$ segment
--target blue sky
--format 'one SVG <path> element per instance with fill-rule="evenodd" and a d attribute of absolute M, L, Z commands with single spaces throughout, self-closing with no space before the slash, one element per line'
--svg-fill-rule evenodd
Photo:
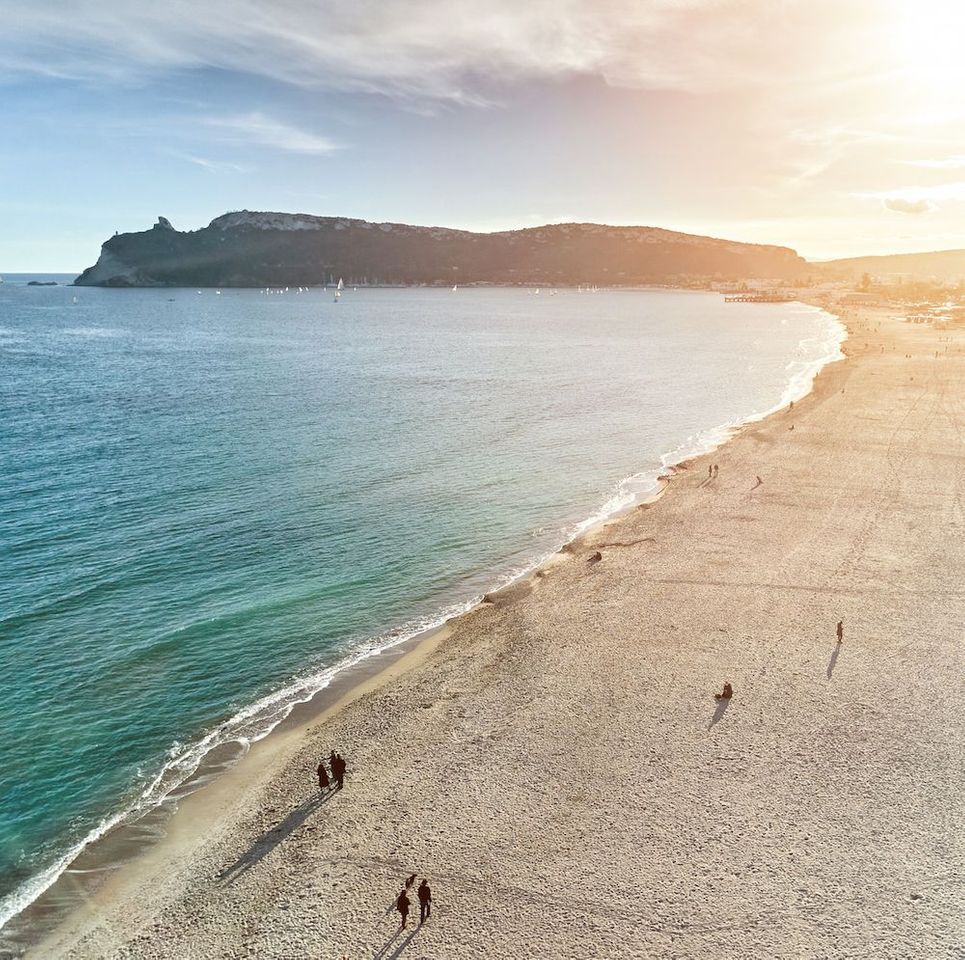
<path fill-rule="evenodd" d="M 500 0 L 358 0 L 354 2 L 221 0 L 151 4 L 138 0 L 0 0 L 0 124 L 0 270 L 79 270 L 95 261 L 100 243 L 115 231 L 146 229 L 162 214 L 182 229 L 196 229 L 228 209 L 267 209 L 493 230 L 565 220 L 645 224 L 752 241 L 787 244 L 812 257 L 965 246 L 959 225 L 965 194 L 965 124 L 958 104 L 959 56 L 935 44 L 964 24 L 953 3 L 855 0 L 846 5 L 792 0 L 531 0 L 527 5 Z"/>

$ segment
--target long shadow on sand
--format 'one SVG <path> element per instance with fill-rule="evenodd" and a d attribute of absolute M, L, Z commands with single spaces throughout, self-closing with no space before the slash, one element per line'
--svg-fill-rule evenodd
<path fill-rule="evenodd" d="M 837 644 L 832 654 L 827 668 L 826 675 L 828 680 L 832 679 L 833 672 L 841 650 L 841 645 Z"/>
<path fill-rule="evenodd" d="M 418 932 L 419 926 L 414 926 L 403 939 L 399 941 L 398 938 L 402 931 L 397 929 L 381 948 L 379 948 L 373 956 L 373 960 L 396 960 L 411 943 Z"/>
<path fill-rule="evenodd" d="M 254 866 L 297 829 L 332 796 L 331 792 L 321 796 L 316 796 L 304 802 L 289 813 L 281 823 L 261 834 L 237 860 L 218 875 L 221 882 L 232 883 Z"/>
<path fill-rule="evenodd" d="M 707 728 L 710 729 L 718 723 L 722 718 L 727 710 L 730 703 L 730 698 L 723 698 L 717 701 L 714 713 Z"/>

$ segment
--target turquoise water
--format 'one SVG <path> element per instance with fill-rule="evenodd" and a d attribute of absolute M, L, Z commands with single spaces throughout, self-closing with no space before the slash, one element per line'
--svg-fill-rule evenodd
<path fill-rule="evenodd" d="M 30 288 L 6 278 L 0 299 L 0 735 L 0 924 L 28 902 L 59 872 L 70 853 L 126 812 L 149 808 L 194 770 L 208 746 L 262 736 L 299 700 L 323 687 L 338 666 L 443 619 L 559 546 L 585 525 L 652 491 L 661 466 L 720 441 L 723 428 L 802 394 L 820 363 L 836 354 L 841 328 L 824 313 L 802 305 L 724 305 L 718 295 L 677 292 L 466 290 L 348 290 L 336 305 L 330 293 Z"/>

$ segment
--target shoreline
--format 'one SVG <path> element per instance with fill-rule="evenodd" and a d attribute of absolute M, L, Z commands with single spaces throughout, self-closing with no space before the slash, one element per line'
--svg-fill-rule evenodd
<path fill-rule="evenodd" d="M 190 814 L 192 799 L 199 793 L 211 791 L 241 765 L 247 768 L 265 752 L 297 731 L 303 737 L 310 728 L 360 696 L 422 662 L 459 621 L 485 606 L 504 603 L 526 594 L 548 569 L 636 509 L 650 507 L 660 499 L 677 472 L 696 460 L 722 448 L 750 426 L 763 422 L 813 392 L 818 377 L 830 365 L 847 358 L 843 350 L 850 334 L 845 323 L 823 304 L 798 301 L 839 329 L 821 343 L 828 345 L 836 338 L 834 351 L 805 365 L 802 378 L 792 376 L 780 400 L 767 410 L 749 414 L 737 422 L 707 428 L 661 457 L 661 466 L 633 474 L 620 481 L 613 495 L 586 519 L 568 526 L 561 545 L 533 559 L 520 571 L 493 574 L 495 584 L 485 595 L 450 604 L 429 618 L 429 625 L 413 629 L 406 623 L 371 639 L 319 673 L 310 673 L 262 697 L 203 735 L 202 743 L 263 703 L 281 703 L 286 715 L 249 740 L 229 738 L 216 742 L 202 753 L 193 771 L 163 794 L 160 799 L 132 818 L 129 807 L 107 818 L 112 824 L 96 827 L 97 837 L 82 840 L 53 879 L 0 929 L 0 952 L 5 941 L 34 943 L 30 930 L 36 923 L 43 937 L 70 917 L 80 903 L 114 882 L 113 874 L 128 869 L 132 861 L 149 855 L 153 845 L 163 842 L 171 821 Z M 305 699 L 298 699 L 300 689 L 313 689 Z M 81 879 L 68 883 L 65 879 L 69 873 Z M 73 893 L 59 889 L 74 885 Z M 641 497 L 640 484 L 648 487 Z"/>
<path fill-rule="evenodd" d="M 859 311 L 849 318 L 848 363 L 826 365 L 801 404 L 738 429 L 718 455 L 722 479 L 708 483 L 699 457 L 678 465 L 661 499 L 587 533 L 529 581 L 460 617 L 419 661 L 265 750 L 263 767 L 241 764 L 186 802 L 197 802 L 191 817 L 174 817 L 167 839 L 127 867 L 33 952 L 38 956 L 355 956 L 401 952 L 417 937 L 422 956 L 585 956 L 588 945 L 603 946 L 603 956 L 707 956 L 739 939 L 746 955 L 936 957 L 955 942 L 956 881 L 965 850 L 955 838 L 954 771 L 962 759 L 961 655 L 953 629 L 961 603 L 962 546 L 941 532 L 961 522 L 962 482 L 950 444 L 964 408 L 956 354 L 932 358 L 934 331 L 903 326 L 887 312 Z M 411 867 L 432 878 L 442 917 L 400 939 L 382 908 Z M 310 799 L 314 757 L 334 743 L 351 763 L 346 793 L 323 805 Z M 709 694 L 723 676 L 735 681 L 735 700 L 715 707 Z M 846 622 L 845 646 L 832 645 L 835 618 Z"/>

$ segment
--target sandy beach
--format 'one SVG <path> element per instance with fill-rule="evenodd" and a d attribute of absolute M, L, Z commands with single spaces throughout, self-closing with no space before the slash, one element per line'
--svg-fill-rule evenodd
<path fill-rule="evenodd" d="M 312 721 L 273 735 L 213 784 L 185 800 L 162 841 L 121 869 L 29 955 L 34 957 L 225 958 L 450 958 L 965 957 L 965 655 L 965 336 L 901 322 L 885 309 L 850 313 L 846 360 L 827 366 L 807 399 L 737 433 L 722 449 L 677 469 L 659 500 L 597 530 L 529 579 L 494 597 Z M 428 876 L 435 895 L 431 920 L 400 933 L 392 905 L 404 877 Z M 349 761 L 345 790 L 319 799 L 314 766 L 334 748 Z M 732 701 L 714 701 L 725 680 L 734 686 Z"/>

